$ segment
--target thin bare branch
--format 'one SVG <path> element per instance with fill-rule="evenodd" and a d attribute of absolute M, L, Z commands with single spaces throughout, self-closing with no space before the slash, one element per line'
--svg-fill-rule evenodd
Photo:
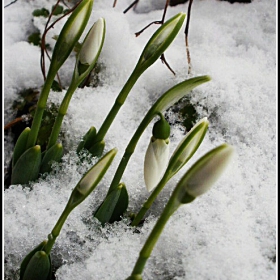
<path fill-rule="evenodd" d="M 193 1 L 194 0 L 189 0 L 188 12 L 187 17 L 187 21 L 185 31 L 185 40 L 187 56 L 188 68 L 188 74 L 192 73 L 191 72 L 191 60 L 189 48 L 188 39 L 189 26 L 191 13 L 191 8 Z"/>
<path fill-rule="evenodd" d="M 130 6 L 129 4 L 129 7 L 124 10 L 123 13 L 125 14 L 127 12 L 139 2 L 139 0 L 135 0 Z"/>
<path fill-rule="evenodd" d="M 167 67 L 171 72 L 172 72 L 175 77 L 176 74 L 174 70 L 173 70 L 166 60 L 164 54 L 162 54 L 160 58 L 163 64 L 164 63 Z"/>
<path fill-rule="evenodd" d="M 10 122 L 4 126 L 4 130 L 7 130 L 15 125 L 20 122 L 22 122 L 22 121 L 31 119 L 31 115 L 24 115 L 26 116 L 22 116 L 15 119 Z"/>
<path fill-rule="evenodd" d="M 162 21 L 156 21 L 152 22 L 145 27 L 141 30 L 135 33 L 136 37 L 137 37 L 145 30 L 149 27 L 154 24 L 162 24 Z"/>
<path fill-rule="evenodd" d="M 13 1 L 8 4 L 4 6 L 4 8 L 8 7 L 18 1 L 16 0 Z"/>
<path fill-rule="evenodd" d="M 113 7 L 114 8 L 116 6 L 117 2 L 117 0 L 114 0 Z"/>

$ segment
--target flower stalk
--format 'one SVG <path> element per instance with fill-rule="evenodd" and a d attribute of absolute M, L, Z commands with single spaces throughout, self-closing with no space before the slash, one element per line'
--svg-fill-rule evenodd
<path fill-rule="evenodd" d="M 192 78 L 178 84 L 170 89 L 159 98 L 150 109 L 145 116 L 132 137 L 125 150 L 124 154 L 118 167 L 116 171 L 106 196 L 107 198 L 111 192 L 118 188 L 120 182 L 123 174 L 128 163 L 133 153 L 140 138 L 144 131 L 155 116 L 162 114 L 166 109 L 174 104 L 196 87 L 211 80 L 209 76 L 201 76 L 199 77 Z M 97 211 L 95 215 L 99 212 Z"/>
<path fill-rule="evenodd" d="M 227 144 L 223 144 L 209 152 L 197 161 L 186 173 L 179 182 L 173 192 L 160 217 L 156 223 L 153 229 L 139 254 L 138 260 L 137 260 L 130 277 L 125 280 L 142 279 L 142 275 L 145 265 L 165 226 L 171 216 L 181 205 L 191 203 L 196 197 L 201 195 L 208 191 L 221 175 L 232 159 L 234 152 L 233 147 Z"/>
<path fill-rule="evenodd" d="M 208 122 L 207 118 L 204 118 L 198 122 L 187 134 L 181 141 L 178 145 L 171 158 L 169 162 L 165 172 L 162 178 L 157 185 L 152 193 L 143 205 L 133 220 L 131 224 L 133 226 L 137 226 L 141 221 L 146 213 L 150 208 L 156 198 L 167 183 L 171 179 L 189 160 L 197 150 L 202 142 L 207 131 L 209 122 Z"/>
<path fill-rule="evenodd" d="M 104 121 L 97 133 L 94 142 L 91 146 L 97 145 L 104 140 L 106 134 L 114 120 L 117 114 L 121 108 L 125 101 L 132 88 L 138 79 L 148 67 L 150 67 L 162 54 L 169 46 L 175 38 L 179 31 L 185 19 L 186 14 L 180 13 L 170 19 L 159 28 L 154 34 L 148 42 L 141 55 L 131 75 L 128 79 L 115 101 L 113 106 Z M 100 149 L 96 152 L 91 148 L 91 153 L 95 156 L 100 156 L 102 153 L 102 149 Z"/>
<path fill-rule="evenodd" d="M 51 265 L 50 254 L 53 246 L 66 220 L 73 209 L 78 206 L 81 202 L 85 200 L 90 193 L 94 190 L 104 175 L 111 164 L 117 152 L 115 148 L 111 150 L 92 167 L 81 179 L 76 186 L 72 192 L 67 204 L 64 210 L 55 225 L 53 229 L 49 235 L 47 240 L 43 242 L 28 254 L 22 262 L 20 272 L 20 280 L 40 280 L 44 279 L 47 280 L 50 274 L 51 269 Z"/>
<path fill-rule="evenodd" d="M 26 149 L 27 149 L 35 145 L 37 138 L 42 119 L 43 113 L 45 109 L 49 93 L 55 76 L 58 71 L 70 54 L 81 35 L 89 19 L 92 10 L 93 0 L 83 0 L 70 16 L 65 24 L 62 29 L 55 45 L 53 53 L 51 62 L 47 76 L 38 101 L 33 120 L 29 137 L 27 142 Z"/>
<path fill-rule="evenodd" d="M 63 119 L 67 112 L 73 94 L 77 88 L 80 84 L 93 69 L 100 54 L 102 49 L 105 37 L 105 21 L 103 18 L 99 18 L 93 25 L 86 36 L 83 42 L 80 50 L 77 56 L 76 63 L 73 74 L 71 83 L 67 91 L 59 108 L 58 114 L 55 121 L 48 143 L 47 149 L 51 148 L 56 142 L 58 138 L 60 131 Z"/>

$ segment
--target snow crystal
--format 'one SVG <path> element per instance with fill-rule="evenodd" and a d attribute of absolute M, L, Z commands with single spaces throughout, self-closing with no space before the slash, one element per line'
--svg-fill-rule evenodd
<path fill-rule="evenodd" d="M 191 58 L 191 75 L 187 74 L 187 62 L 183 29 L 165 53 L 166 59 L 175 72 L 175 77 L 159 59 L 140 77 L 106 135 L 106 151 L 118 147 L 118 154 L 98 187 L 82 204 L 71 212 L 53 248 L 52 257 L 56 278 L 60 280 L 93 279 L 125 279 L 130 275 L 139 253 L 176 184 L 189 167 L 206 152 L 222 143 L 227 142 L 235 147 L 237 155 L 234 161 L 217 184 L 207 193 L 188 205 L 183 205 L 169 220 L 147 263 L 143 275 L 143 279 L 178 280 L 222 280 L 274 280 L 276 273 L 276 67 L 276 1 L 253 0 L 251 4 L 231 4 L 225 1 L 208 1 L 193 2 L 189 33 L 189 46 Z M 61 163 L 55 164 L 52 172 L 27 185 L 13 185 L 4 191 L 4 213 L 5 279 L 18 279 L 20 263 L 26 254 L 48 236 L 63 210 L 73 189 L 86 171 L 95 163 L 96 159 L 86 155 L 87 160 L 81 162 L 75 152 L 78 142 L 91 126 L 100 127 L 120 91 L 133 70 L 146 43 L 158 26 L 152 25 L 137 38 L 134 34 L 152 21 L 161 19 L 165 0 L 155 1 L 140 0 L 135 10 L 122 14 L 132 1 L 118 1 L 116 8 L 112 8 L 113 1 L 100 1 L 96 0 L 87 30 L 100 16 L 106 19 L 106 35 L 103 49 L 98 62 L 99 72 L 94 74 L 97 82 L 96 86 L 76 89 L 62 126 L 62 141 L 66 151 Z M 176 84 L 188 78 L 200 75 L 211 75 L 212 81 L 198 87 L 189 94 L 189 100 L 195 109 L 199 119 L 205 117 L 209 119 L 209 130 L 199 150 L 185 167 L 169 181 L 151 208 L 142 227 L 134 229 L 129 226 L 129 214 L 137 212 L 149 195 L 144 187 L 143 168 L 144 156 L 151 136 L 152 124 L 143 133 L 122 178 L 127 187 L 130 198 L 128 212 L 121 221 L 102 227 L 92 215 L 103 200 L 126 147 L 145 114 L 159 96 Z M 56 1 L 43 0 L 19 1 L 4 9 L 4 112 L 5 124 L 13 119 L 11 105 L 21 90 L 31 88 L 41 89 L 43 82 L 40 66 L 40 47 L 27 43 L 27 37 L 35 30 L 43 31 L 46 18 L 33 18 L 32 10 L 45 7 L 49 9 Z M 66 89 L 60 93 L 51 91 L 48 103 L 60 104 L 71 80 L 75 59 L 73 52 L 60 72 L 61 82 Z M 168 111 L 171 124 L 170 148 L 172 153 L 184 135 L 184 129 L 180 123 L 178 112 Z M 12 135 L 8 133 L 4 139 L 5 168 L 9 164 L 13 150 Z M 188 3 L 168 8 L 166 18 L 188 10 Z M 57 35 L 66 19 L 56 25 L 47 38 L 51 48 L 55 42 L 51 37 Z"/>

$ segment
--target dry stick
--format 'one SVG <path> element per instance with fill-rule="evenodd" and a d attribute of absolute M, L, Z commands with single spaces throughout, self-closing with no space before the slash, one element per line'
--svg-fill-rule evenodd
<path fill-rule="evenodd" d="M 145 30 L 153 24 L 163 24 L 164 22 L 167 9 L 167 8 L 169 4 L 170 0 L 167 0 L 165 4 L 165 7 L 163 13 L 162 19 L 160 21 L 156 21 L 152 22 L 145 27 L 141 30 L 140 31 L 135 33 L 136 37 L 137 37 Z"/>
<path fill-rule="evenodd" d="M 5 6 L 3 7 L 5 8 L 15 3 L 16 2 L 18 1 L 16 0 L 13 1 Z"/>
<path fill-rule="evenodd" d="M 117 0 L 114 0 L 113 7 L 114 8 L 116 6 L 117 2 Z"/>
<path fill-rule="evenodd" d="M 188 74 L 190 74 L 191 70 L 191 59 L 189 50 L 188 39 L 188 34 L 189 26 L 191 11 L 191 7 L 193 0 L 190 0 L 188 8 L 187 21 L 185 31 L 185 40 L 187 56 L 188 66 Z"/>
<path fill-rule="evenodd" d="M 7 130 L 13 126 L 20 122 L 22 122 L 22 121 L 27 119 L 27 120 L 31 119 L 31 115 L 27 115 L 23 116 L 16 118 L 4 126 L 4 130 Z"/>
<path fill-rule="evenodd" d="M 130 6 L 123 11 L 124 14 L 127 12 L 139 2 L 139 0 L 135 0 Z"/>

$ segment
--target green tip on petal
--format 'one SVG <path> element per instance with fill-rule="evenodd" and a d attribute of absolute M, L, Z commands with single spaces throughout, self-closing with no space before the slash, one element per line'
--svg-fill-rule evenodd
<path fill-rule="evenodd" d="M 169 138 L 170 134 L 170 126 L 168 122 L 167 122 L 163 116 L 154 124 L 152 132 L 153 136 L 157 139 L 164 139 L 164 140 Z"/>
<path fill-rule="evenodd" d="M 178 183 L 176 188 L 177 198 L 182 204 L 186 201 L 186 197 L 191 197 L 195 198 L 203 194 L 209 190 L 212 186 L 219 178 L 232 160 L 234 153 L 234 149 L 231 145 L 223 144 L 209 152 L 197 161 L 187 172 Z"/>

